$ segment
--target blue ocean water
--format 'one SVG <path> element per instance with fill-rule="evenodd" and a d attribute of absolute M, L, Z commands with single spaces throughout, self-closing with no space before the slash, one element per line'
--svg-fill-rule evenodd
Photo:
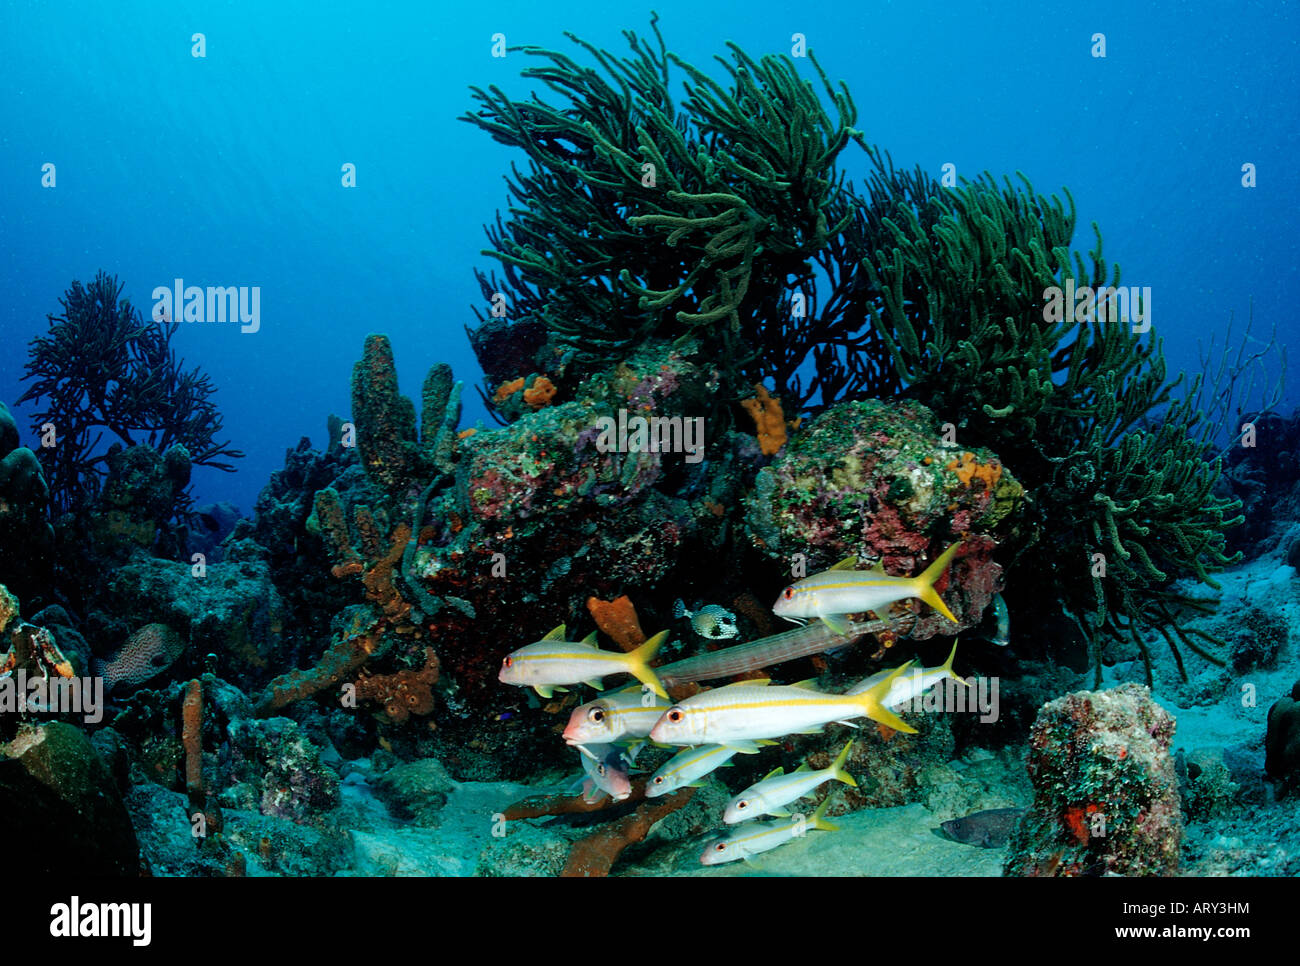
<path fill-rule="evenodd" d="M 198 500 L 231 499 L 248 512 L 260 487 L 301 435 L 323 444 L 326 415 L 348 413 L 348 376 L 367 332 L 391 335 L 404 391 L 413 395 L 430 363 L 446 360 L 468 384 L 482 378 L 462 330 L 480 297 L 471 269 L 486 266 L 482 227 L 507 200 L 502 176 L 518 157 L 456 117 L 471 107 L 470 84 L 525 94 L 523 54 L 492 57 L 493 34 L 510 43 L 566 48 L 566 29 L 610 50 L 623 50 L 620 29 L 647 33 L 651 8 L 603 3 L 452 5 L 416 3 L 122 3 L 10 2 L 0 9 L 0 240 L 0 401 L 20 397 L 24 350 L 73 278 L 88 282 L 99 268 L 119 275 L 131 300 L 147 313 L 157 285 L 257 286 L 261 294 L 259 331 L 214 324 L 181 325 L 177 347 L 213 376 L 227 436 L 248 455 L 234 477 L 201 468 L 194 476 Z M 845 81 L 857 100 L 860 128 L 904 166 L 921 165 L 937 176 L 951 163 L 960 176 L 1024 172 L 1044 194 L 1069 186 L 1081 212 L 1075 248 L 1090 247 L 1089 221 L 1101 224 L 1107 257 L 1123 265 L 1125 284 L 1152 287 L 1152 317 L 1174 370 L 1199 368 L 1198 344 L 1253 308 L 1256 336 L 1295 337 L 1299 190 L 1296 183 L 1299 13 L 1295 4 L 1193 2 L 1139 9 L 1125 2 L 783 4 L 665 0 L 656 5 L 669 48 L 703 66 L 732 39 L 752 54 L 790 51 L 794 34 L 803 34 L 832 79 Z M 469 392 L 466 425 L 486 415 Z M 356 187 L 342 186 L 343 165 L 355 165 Z M 1255 166 L 1256 187 L 1241 184 L 1246 164 Z M 55 186 L 42 186 L 45 165 L 54 165 Z M 1105 39 L 1105 58 L 1092 56 L 1099 32 Z M 204 57 L 194 57 L 195 34 L 204 37 Z"/>

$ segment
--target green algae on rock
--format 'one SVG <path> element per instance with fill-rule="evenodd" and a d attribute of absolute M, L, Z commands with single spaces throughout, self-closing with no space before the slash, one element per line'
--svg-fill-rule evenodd
<path fill-rule="evenodd" d="M 139 873 L 139 847 L 132 823 L 110 772 L 87 737 L 78 728 L 60 721 L 23 728 L 12 742 L 0 746 L 0 812 L 14 829 L 20 828 L 39 848 L 28 849 L 23 871 L 29 875 L 67 874 L 73 868 L 83 875 L 129 877 Z"/>

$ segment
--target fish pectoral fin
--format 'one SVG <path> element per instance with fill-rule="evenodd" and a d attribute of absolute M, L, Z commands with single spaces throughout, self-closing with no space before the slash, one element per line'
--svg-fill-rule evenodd
<path fill-rule="evenodd" d="M 582 682 L 582 683 L 597 690 L 605 690 L 601 678 L 593 678 Z"/>
<path fill-rule="evenodd" d="M 837 635 L 843 636 L 848 634 L 849 628 L 849 622 L 846 615 L 822 615 L 820 620 Z"/>
<path fill-rule="evenodd" d="M 768 814 L 777 817 L 784 818 L 788 818 L 792 817 L 792 813 L 787 809 L 778 809 L 776 810 L 769 810 Z"/>
<path fill-rule="evenodd" d="M 535 685 L 534 689 L 542 698 L 549 699 L 552 697 L 554 692 L 552 687 L 547 685 Z"/>

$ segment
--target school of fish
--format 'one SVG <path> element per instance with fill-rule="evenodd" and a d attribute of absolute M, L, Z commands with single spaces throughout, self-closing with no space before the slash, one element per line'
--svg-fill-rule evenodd
<path fill-rule="evenodd" d="M 839 695 L 818 690 L 809 682 L 777 686 L 766 680 L 748 680 L 703 691 L 674 703 L 649 663 L 669 636 L 664 630 L 630 653 L 602 651 L 593 632 L 580 642 L 569 641 L 563 624 L 537 642 L 515 650 L 504 657 L 498 679 L 504 683 L 534 688 L 543 698 L 581 683 L 602 691 L 604 677 L 627 673 L 639 682 L 574 708 L 563 732 L 564 741 L 579 751 L 584 797 L 593 802 L 606 794 L 618 802 L 631 795 L 631 768 L 646 743 L 683 748 L 646 780 L 645 796 L 658 797 L 688 786 L 700 786 L 708 775 L 738 754 L 755 754 L 787 735 L 820 733 L 826 724 L 838 723 L 857 728 L 854 719 L 865 718 L 901 733 L 916 733 L 895 712 L 946 678 L 962 681 L 952 670 L 956 644 L 943 666 L 915 669 L 912 662 L 878 672 Z M 704 848 L 700 861 L 707 865 L 750 859 L 803 835 L 809 829 L 834 830 L 824 816 L 829 797 L 810 817 L 787 809 L 829 780 L 857 786 L 844 767 L 853 746 L 850 740 L 828 768 L 814 771 L 805 763 L 788 775 L 780 767 L 729 800 L 722 821 L 733 829 Z M 956 619 L 934 588 L 960 547 L 953 543 L 917 577 L 890 577 L 879 564 L 860 572 L 855 556 L 785 587 L 773 608 L 774 614 L 796 622 L 820 620 L 839 635 L 848 629 L 851 615 L 871 612 L 883 615 L 900 601 L 916 597 L 955 623 Z M 695 628 L 707 637 L 731 636 L 707 630 L 697 621 Z M 677 617 L 688 616 L 679 602 Z M 757 820 L 770 814 L 779 821 Z"/>

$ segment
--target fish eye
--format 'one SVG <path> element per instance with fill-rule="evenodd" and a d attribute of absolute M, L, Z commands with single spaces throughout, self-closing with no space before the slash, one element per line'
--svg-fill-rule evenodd
<path fill-rule="evenodd" d="M 605 715 L 603 710 L 599 708 L 592 708 L 588 714 L 588 719 L 594 723 L 598 723 L 604 720 Z"/>
<path fill-rule="evenodd" d="M 503 666 L 507 668 L 511 667 L 514 663 L 514 659 L 510 656 L 506 656 L 503 661 Z"/>
<path fill-rule="evenodd" d="M 662 784 L 665 780 L 663 776 L 654 776 L 652 780 L 654 784 L 658 785 Z"/>
<path fill-rule="evenodd" d="M 736 810 L 743 810 L 747 808 L 748 804 L 747 800 L 742 800 L 736 803 Z"/>
<path fill-rule="evenodd" d="M 603 778 L 606 774 L 606 768 L 603 764 L 597 765 L 597 773 Z"/>
<path fill-rule="evenodd" d="M 719 842 L 714 846 L 715 852 L 722 852 L 726 850 L 726 842 Z"/>
<path fill-rule="evenodd" d="M 674 708 L 667 713 L 667 717 L 670 722 L 679 723 L 683 718 L 683 713 L 678 709 Z"/>
<path fill-rule="evenodd" d="M 791 586 L 787 586 L 784 590 L 782 595 L 785 600 L 792 600 L 794 595 L 794 588 Z"/>

